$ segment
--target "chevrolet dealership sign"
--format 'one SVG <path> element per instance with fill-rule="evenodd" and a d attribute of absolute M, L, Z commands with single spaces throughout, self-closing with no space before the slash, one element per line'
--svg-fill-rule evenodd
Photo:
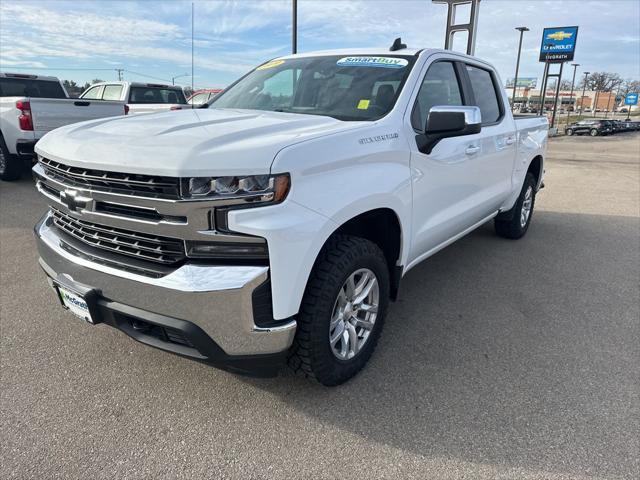
<path fill-rule="evenodd" d="M 578 26 L 572 26 L 570 27 L 563 27 L 545 28 L 543 33 L 539 59 L 540 62 L 564 62 L 574 60 L 574 55 L 578 30 Z"/>

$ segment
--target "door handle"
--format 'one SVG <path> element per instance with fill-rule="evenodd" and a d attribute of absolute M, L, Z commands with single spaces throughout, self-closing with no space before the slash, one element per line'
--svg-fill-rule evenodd
<path fill-rule="evenodd" d="M 506 139 L 505 142 L 506 145 L 513 145 L 515 142 L 515 138 L 511 137 L 510 137 Z"/>
<path fill-rule="evenodd" d="M 480 147 L 478 146 L 470 146 L 466 148 L 465 152 L 467 155 L 471 155 L 475 154 L 480 151 Z"/>

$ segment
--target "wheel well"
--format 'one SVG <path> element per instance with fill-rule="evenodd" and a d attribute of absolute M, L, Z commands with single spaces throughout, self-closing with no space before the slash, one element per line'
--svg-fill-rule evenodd
<path fill-rule="evenodd" d="M 540 182 L 542 170 L 542 156 L 536 156 L 531 162 L 528 168 L 528 173 L 532 173 L 536 180 L 536 186 L 538 186 Z"/>
<path fill-rule="evenodd" d="M 400 279 L 402 274 L 402 267 L 397 265 L 400 254 L 401 242 L 401 229 L 399 219 L 393 210 L 384 208 L 369 211 L 359 215 L 351 219 L 339 227 L 333 234 L 344 234 L 351 235 L 367 239 L 378 245 L 385 255 L 389 271 L 391 282 L 391 299 L 396 300 L 398 291 Z"/>

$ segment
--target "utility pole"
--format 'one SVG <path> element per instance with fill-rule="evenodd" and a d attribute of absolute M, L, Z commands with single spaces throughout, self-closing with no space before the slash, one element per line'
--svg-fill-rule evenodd
<path fill-rule="evenodd" d="M 295 54 L 297 53 L 297 0 L 292 0 L 292 53 Z"/>
<path fill-rule="evenodd" d="M 577 67 L 581 65 L 580 64 L 574 63 L 572 64 L 571 64 L 574 68 L 572 82 L 571 86 L 570 99 L 571 103 L 573 100 L 573 96 Z M 567 107 L 567 124 L 568 122 L 569 117 L 570 115 L 569 110 Z M 574 107 L 573 111 L 575 112 L 575 103 L 574 105 L 573 103 Z"/>
<path fill-rule="evenodd" d="M 519 31 L 520 33 L 519 43 L 518 50 L 516 67 L 515 74 L 513 91 L 511 108 L 514 109 L 518 78 L 519 67 L 523 37 L 523 33 L 530 30 L 526 27 L 516 27 L 515 29 Z"/>
<path fill-rule="evenodd" d="M 114 70 L 116 70 L 118 75 L 118 81 L 122 81 L 122 74 L 124 70 L 125 69 L 119 68 L 118 68 Z"/>
<path fill-rule="evenodd" d="M 587 83 L 588 76 L 591 72 L 584 72 L 585 77 L 583 83 L 583 89 L 582 93 L 580 110 L 580 114 L 579 118 L 581 118 L 583 113 L 584 105 L 584 100 Z"/>

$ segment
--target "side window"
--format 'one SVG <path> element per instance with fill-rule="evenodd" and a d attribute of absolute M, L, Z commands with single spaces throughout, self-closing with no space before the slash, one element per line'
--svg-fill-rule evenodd
<path fill-rule="evenodd" d="M 500 105 L 492 75 L 489 71 L 469 65 L 466 67 L 477 106 L 481 109 L 482 125 L 494 123 L 500 119 L 501 115 Z"/>
<path fill-rule="evenodd" d="M 190 99 L 189 103 L 193 105 L 202 105 L 206 100 L 207 102 L 208 93 L 201 93 L 194 96 Z"/>
<path fill-rule="evenodd" d="M 99 99 L 102 88 L 102 86 L 94 86 L 96 87 L 89 88 L 81 98 L 86 99 Z"/>
<path fill-rule="evenodd" d="M 452 63 L 443 61 L 432 64 L 429 68 L 421 85 L 415 105 L 412 114 L 412 126 L 417 130 L 423 131 L 429 111 L 433 106 L 444 105 L 450 105 L 459 106 L 463 105 L 463 101 L 461 90 L 455 70 Z"/>
<path fill-rule="evenodd" d="M 104 90 L 102 97 L 103 100 L 120 100 L 122 92 L 122 85 L 105 85 Z"/>

